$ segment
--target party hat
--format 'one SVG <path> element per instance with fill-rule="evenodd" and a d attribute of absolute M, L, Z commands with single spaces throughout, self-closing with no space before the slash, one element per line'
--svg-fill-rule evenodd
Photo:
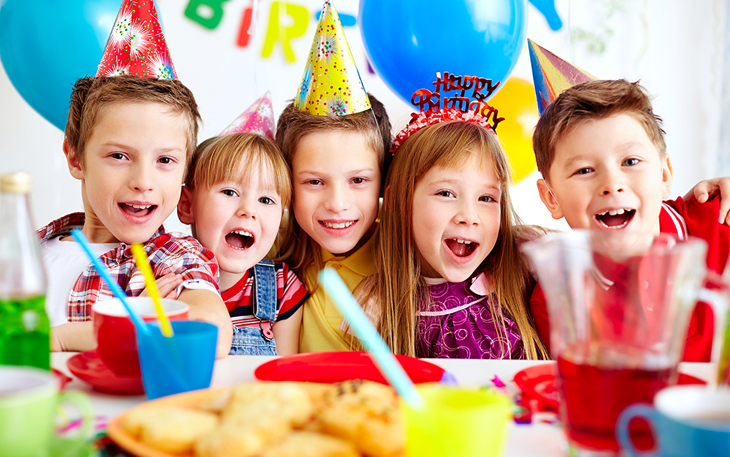
<path fill-rule="evenodd" d="M 237 133 L 256 133 L 267 137 L 273 140 L 274 121 L 272 104 L 270 92 L 268 90 L 262 97 L 257 100 L 219 134 L 219 136 Z"/>
<path fill-rule="evenodd" d="M 294 102 L 296 108 L 314 115 L 344 115 L 358 113 L 371 108 L 369 100 L 350 50 L 338 15 L 331 0 L 325 0 L 303 77 Z"/>
<path fill-rule="evenodd" d="M 123 0 L 122 4 L 108 40 L 100 63 L 97 70 L 96 77 L 110 76 L 129 75 L 162 79 L 178 79 L 172 63 L 153 0 Z"/>
<path fill-rule="evenodd" d="M 528 45 L 538 106 L 540 113 L 563 92 L 574 85 L 584 82 L 598 79 L 590 74 L 559 57 L 528 39 Z"/>

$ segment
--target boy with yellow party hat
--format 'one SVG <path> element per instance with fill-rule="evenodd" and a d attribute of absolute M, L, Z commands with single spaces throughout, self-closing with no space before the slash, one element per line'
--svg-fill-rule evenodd
<path fill-rule="evenodd" d="M 219 287 L 233 325 L 233 338 L 230 353 L 244 355 L 285 355 L 298 352 L 302 305 L 310 296 L 294 272 L 284 263 L 265 259 L 277 236 L 284 209 L 289 208 L 291 199 L 291 180 L 288 165 L 273 140 L 274 120 L 268 91 L 220 134 L 201 143 L 193 155 L 178 208 L 179 219 L 192 227 L 193 235 L 207 248 L 213 251 L 220 267 Z"/>
<path fill-rule="evenodd" d="M 278 121 L 276 141 L 292 170 L 293 194 L 293 214 L 279 245 L 279 259 L 288 263 L 304 281 L 313 296 L 305 303 L 299 347 L 300 352 L 346 350 L 352 348 L 349 336 L 340 328 L 343 319 L 336 306 L 317 285 L 316 274 L 325 266 L 335 267 L 351 291 L 371 272 L 373 257 L 373 243 L 384 171 L 384 159 L 391 142 L 390 122 L 384 107 L 375 97 L 366 93 L 332 1 L 327 0 L 324 4 L 302 81 L 294 101 L 285 108 Z"/>
<path fill-rule="evenodd" d="M 143 244 L 155 276 L 177 283 L 178 298 L 190 305 L 189 317 L 214 323 L 219 329 L 218 356 L 228 355 L 231 341 L 230 319 L 217 289 L 218 267 L 212 253 L 191 237 L 166 232 L 162 224 L 177 206 L 187 163 L 197 143 L 199 113 L 193 94 L 176 77 L 153 2 L 142 3 L 125 0 L 120 9 L 96 76 L 79 79 L 73 88 L 63 148 L 71 175 L 81 181 L 84 212 L 70 214 L 37 231 L 48 276 L 47 311 L 52 323 L 52 350 L 86 351 L 95 347 L 90 310 L 94 302 L 114 296 L 78 244 L 69 235 L 73 228 L 80 227 L 101 261 L 128 296 L 138 296 L 145 288 L 144 276 L 136 266 L 130 248 L 131 243 Z"/>

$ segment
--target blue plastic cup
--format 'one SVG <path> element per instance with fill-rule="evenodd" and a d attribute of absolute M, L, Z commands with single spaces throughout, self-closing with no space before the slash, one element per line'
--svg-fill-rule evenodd
<path fill-rule="evenodd" d="M 170 321 L 175 335 L 167 338 L 162 334 L 158 322 L 148 324 L 149 334 L 137 333 L 137 339 L 142 376 L 146 394 L 149 400 L 169 395 L 206 388 L 210 386 L 215 359 L 218 329 L 214 324 L 196 321 Z"/>
<path fill-rule="evenodd" d="M 654 397 L 654 407 L 647 404 L 635 404 L 625 409 L 619 417 L 616 428 L 616 435 L 626 454 L 631 457 L 645 456 L 652 457 L 726 457 L 730 455 L 730 388 L 710 388 L 694 385 L 678 385 L 663 389 Z M 630 438 L 629 427 L 632 419 L 641 417 L 650 424 L 656 443 L 655 449 L 648 451 L 639 451 Z"/>

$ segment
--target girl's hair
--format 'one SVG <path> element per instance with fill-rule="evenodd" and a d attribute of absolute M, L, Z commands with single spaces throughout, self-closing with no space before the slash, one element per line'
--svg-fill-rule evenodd
<path fill-rule="evenodd" d="M 336 116 L 332 115 L 324 116 L 313 115 L 297 109 L 292 102 L 284 110 L 277 121 L 276 140 L 290 168 L 298 145 L 305 136 L 311 133 L 326 132 L 356 132 L 362 134 L 371 148 L 377 155 L 381 173 L 384 179 L 384 158 L 391 145 L 391 125 L 384 105 L 372 95 L 368 94 L 372 109 L 350 115 Z M 306 282 L 306 271 L 309 266 L 314 266 L 316 272 L 323 268 L 320 246 L 301 228 L 291 213 L 287 221 L 282 223 L 283 232 L 277 242 L 278 261 L 286 262 Z M 316 284 L 305 284 L 312 294 L 317 286 Z"/>
<path fill-rule="evenodd" d="M 385 341 L 395 353 L 416 356 L 417 313 L 421 305 L 431 300 L 422 272 L 422 265 L 413 235 L 413 197 L 416 186 L 426 173 L 435 166 L 460 168 L 466 165 L 471 157 L 477 154 L 482 165 L 491 165 L 501 184 L 500 227 L 496 244 L 477 271 L 485 271 L 493 276 L 496 300 L 487 301 L 494 318 L 498 334 L 506 332 L 504 320 L 505 314 L 514 320 L 520 332 L 528 358 L 534 359 L 547 357 L 544 348 L 537 335 L 526 307 L 529 271 L 518 249 L 518 241 L 538 236 L 538 229 L 522 225 L 512 206 L 509 194 L 511 171 L 507 158 L 495 134 L 491 131 L 472 122 L 456 121 L 445 121 L 422 128 L 405 141 L 395 154 L 387 180 L 386 199 L 380 224 L 381 233 L 376 247 L 375 274 L 368 278 L 357 292 L 362 302 L 375 307 L 378 328 Z M 508 356 L 510 348 L 502 347 L 503 354 Z"/>
<path fill-rule="evenodd" d="M 242 182 L 247 182 L 253 174 L 260 173 L 267 168 L 273 171 L 273 180 L 272 185 L 280 196 L 283 210 L 288 208 L 291 200 L 291 181 L 289 168 L 281 152 L 273 141 L 261 135 L 249 133 L 237 133 L 209 138 L 200 144 L 193 155 L 186 177 L 185 186 L 192 191 L 201 188 L 207 188 L 220 183 L 229 181 Z"/>

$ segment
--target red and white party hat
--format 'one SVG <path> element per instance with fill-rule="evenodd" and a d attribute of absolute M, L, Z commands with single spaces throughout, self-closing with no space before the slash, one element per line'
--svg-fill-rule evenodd
<path fill-rule="evenodd" d="M 177 75 L 173 66 L 153 0 L 123 0 L 96 73 L 96 77 L 127 75 L 164 79 L 177 79 Z"/>
<path fill-rule="evenodd" d="M 338 15 L 331 0 L 325 0 L 301 84 L 294 100 L 295 108 L 318 116 L 334 115 L 338 116 L 362 112 L 371 108 L 370 102 L 353 58 Z"/>
<path fill-rule="evenodd" d="M 555 100 L 562 92 L 575 85 L 584 82 L 598 79 L 590 74 L 559 57 L 528 39 L 528 45 L 538 108 L 541 114 L 547 106 Z"/>
<path fill-rule="evenodd" d="M 270 92 L 267 91 L 264 95 L 257 100 L 219 134 L 219 136 L 237 133 L 253 133 L 262 135 L 274 140 L 274 120 L 272 104 Z"/>

